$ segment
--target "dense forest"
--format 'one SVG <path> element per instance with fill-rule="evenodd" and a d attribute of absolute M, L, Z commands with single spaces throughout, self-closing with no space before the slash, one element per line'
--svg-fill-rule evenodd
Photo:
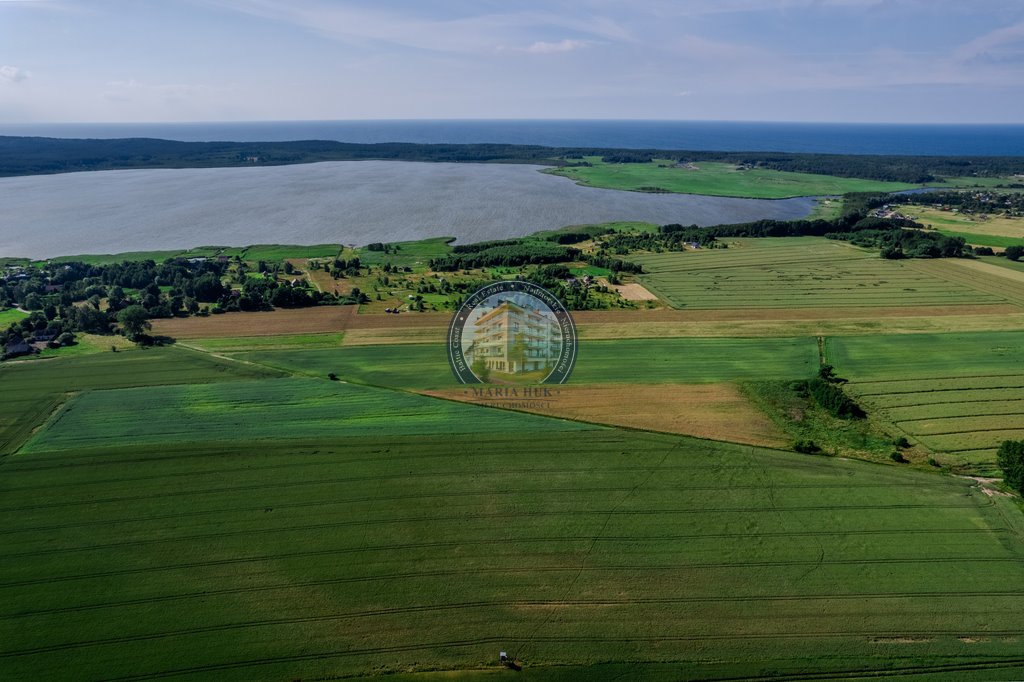
<path fill-rule="evenodd" d="M 972 176 L 1007 176 L 1024 172 L 1024 160 L 1018 157 L 960 157 L 845 155 L 760 152 L 702 152 L 679 150 L 629 150 L 598 148 L 561 148 L 530 145 L 491 144 L 428 144 L 394 143 L 362 144 L 318 140 L 250 143 L 234 142 L 187 142 L 142 138 L 110 139 L 70 139 L 0 136 L 0 176 L 30 175 L 79 171 L 137 168 L 165 168 L 279 165 L 325 161 L 375 159 L 444 162 L 492 162 L 566 165 L 587 156 L 599 156 L 610 162 L 640 162 L 655 158 L 673 158 L 683 162 L 719 161 L 777 170 L 922 184 L 941 177 Z"/>

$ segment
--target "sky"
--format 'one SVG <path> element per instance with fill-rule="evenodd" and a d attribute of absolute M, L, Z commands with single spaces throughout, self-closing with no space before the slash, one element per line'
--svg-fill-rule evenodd
<path fill-rule="evenodd" d="M 611 119 L 983 123 L 1024 123 L 1024 0 L 78 0 L 0 0 L 0 122 L 152 122 L 388 119 Z"/>

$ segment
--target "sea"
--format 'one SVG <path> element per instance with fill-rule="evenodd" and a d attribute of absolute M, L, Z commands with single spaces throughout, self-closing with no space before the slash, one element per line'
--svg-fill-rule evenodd
<path fill-rule="evenodd" d="M 373 121 L 304 121 L 177 123 L 0 124 L 0 135 L 24 135 L 69 138 L 105 138 L 144 137 L 188 141 L 244 141 L 332 140 L 359 143 L 401 142 L 420 143 L 493 143 L 650 149 L 730 151 L 763 151 L 859 154 L 1024 156 L 1024 124 L 980 125 L 947 124 L 805 123 L 630 120 L 377 120 Z"/>
<path fill-rule="evenodd" d="M 0 179 L 0 257 L 44 258 L 65 255 L 188 248 L 203 245 L 238 246 L 261 243 L 330 243 L 359 244 L 449 236 L 461 242 L 506 238 L 563 226 L 621 220 L 708 225 L 763 219 L 791 219 L 805 216 L 813 209 L 814 199 L 762 200 L 623 192 L 577 186 L 570 180 L 541 173 L 538 166 L 356 161 L 278 167 L 101 171 Z M 135 124 L 0 124 L 0 134 L 76 138 L 147 137 L 188 141 L 270 141 L 324 139 L 351 142 L 490 143 L 696 150 L 931 155 L 1024 155 L 1024 125 L 916 125 L 631 121 L 448 121 L 319 121 Z"/>

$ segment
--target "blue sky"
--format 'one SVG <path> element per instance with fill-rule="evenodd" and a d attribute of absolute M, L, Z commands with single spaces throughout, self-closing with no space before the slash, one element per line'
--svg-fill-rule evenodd
<path fill-rule="evenodd" d="M 83 122 L 463 118 L 589 118 L 1024 123 L 1024 0 L 444 0 L 0 0 L 0 122 Z"/>

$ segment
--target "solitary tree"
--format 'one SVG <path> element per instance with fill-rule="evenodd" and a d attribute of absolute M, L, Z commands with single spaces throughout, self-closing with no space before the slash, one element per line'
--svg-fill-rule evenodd
<path fill-rule="evenodd" d="M 1003 442 L 997 453 L 997 461 L 1004 474 L 1004 479 L 1007 484 L 1024 494 L 1024 440 L 1016 441 L 1007 440 Z"/>
<path fill-rule="evenodd" d="M 146 331 L 150 329 L 151 325 L 147 317 L 147 313 L 146 309 L 139 305 L 132 305 L 127 307 L 119 313 L 118 320 L 121 324 L 124 335 L 130 339 L 135 340 Z"/>

